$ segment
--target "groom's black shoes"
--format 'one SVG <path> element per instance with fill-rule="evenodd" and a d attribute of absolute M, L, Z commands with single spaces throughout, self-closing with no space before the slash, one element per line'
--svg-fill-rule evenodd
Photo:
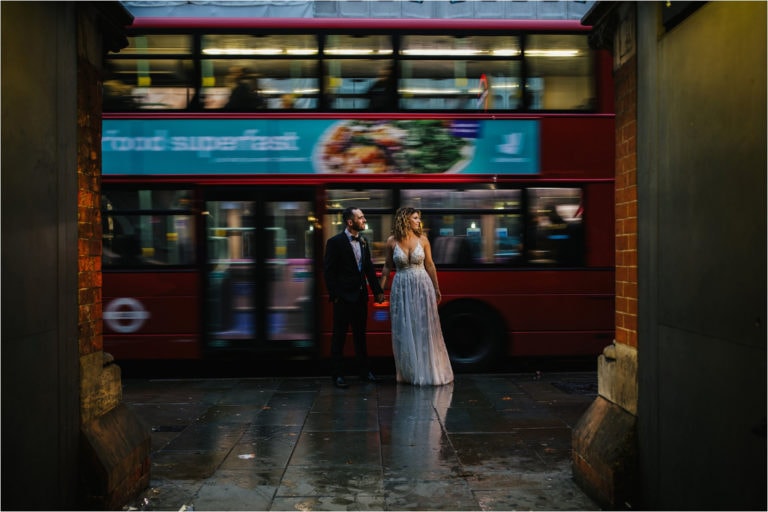
<path fill-rule="evenodd" d="M 333 379 L 334 385 L 335 387 L 340 388 L 347 388 L 348 386 L 347 382 L 346 381 L 343 377 L 334 377 Z"/>

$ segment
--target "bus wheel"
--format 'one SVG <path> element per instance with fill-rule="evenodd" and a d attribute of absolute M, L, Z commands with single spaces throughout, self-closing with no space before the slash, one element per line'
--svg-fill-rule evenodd
<path fill-rule="evenodd" d="M 491 369 L 493 365 L 498 363 L 498 355 L 504 353 L 505 328 L 502 321 L 496 313 L 487 306 L 475 301 L 453 301 L 440 309 L 440 315 L 443 335 L 454 372 L 472 372 L 485 371 Z"/>

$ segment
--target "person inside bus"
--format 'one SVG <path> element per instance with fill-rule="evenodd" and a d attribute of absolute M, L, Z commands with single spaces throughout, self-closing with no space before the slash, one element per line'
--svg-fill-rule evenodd
<path fill-rule="evenodd" d="M 366 93 L 366 97 L 369 101 L 368 106 L 368 110 L 376 112 L 396 111 L 397 103 L 396 92 L 397 90 L 395 80 L 392 71 L 391 65 L 387 65 L 379 69 L 378 77 L 369 88 Z"/>
<path fill-rule="evenodd" d="M 117 72 L 114 67 L 107 64 L 105 67 L 105 72 L 108 76 L 103 83 L 103 111 L 129 111 L 137 109 L 139 106 L 133 94 L 133 88 L 119 79 Z"/>
<path fill-rule="evenodd" d="M 366 337 L 368 290 L 369 285 L 378 304 L 384 301 L 384 294 L 378 282 L 372 261 L 370 245 L 360 233 L 366 228 L 366 219 L 361 209 L 354 207 L 347 207 L 342 214 L 345 230 L 327 240 L 324 258 L 324 276 L 330 300 L 333 304 L 333 331 L 331 345 L 331 371 L 334 385 L 339 388 L 348 387 L 343 370 L 343 350 L 348 328 L 351 326 L 358 373 L 361 379 L 373 382 L 378 380 L 371 371 L 367 354 Z"/>
<path fill-rule="evenodd" d="M 555 203 L 549 203 L 542 209 L 538 211 L 536 222 L 536 247 L 538 254 L 545 258 L 537 262 L 544 263 L 563 263 L 563 254 L 569 238 L 567 230 L 567 223 L 558 212 Z"/>
<path fill-rule="evenodd" d="M 479 84 L 479 93 L 476 102 L 476 108 L 480 110 L 487 111 L 491 106 L 492 97 L 491 90 L 491 85 L 489 79 L 485 73 L 480 75 Z"/>
<path fill-rule="evenodd" d="M 390 289 L 390 311 L 393 352 L 398 382 L 416 385 L 444 385 L 453 381 L 453 372 L 443 337 L 438 310 L 441 295 L 428 237 L 423 233 L 420 212 L 412 207 L 402 207 L 396 213 L 393 225 L 393 233 L 387 240 L 386 257 L 381 276 L 381 289 L 385 288 L 391 271 L 396 270 Z"/>
<path fill-rule="evenodd" d="M 230 69 L 230 76 L 234 81 L 234 85 L 228 101 L 224 108 L 230 111 L 239 111 L 237 112 L 259 110 L 265 108 L 265 102 L 258 89 L 258 82 L 256 78 L 250 75 L 246 68 L 235 66 Z"/>
<path fill-rule="evenodd" d="M 288 93 L 282 95 L 280 99 L 280 107 L 284 109 L 291 109 L 295 108 L 296 98 L 294 94 Z"/>

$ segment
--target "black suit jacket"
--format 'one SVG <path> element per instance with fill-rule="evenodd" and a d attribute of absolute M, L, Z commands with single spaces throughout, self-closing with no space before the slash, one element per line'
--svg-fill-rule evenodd
<path fill-rule="evenodd" d="M 360 238 L 362 261 L 362 271 L 358 270 L 357 264 L 351 244 L 345 232 L 341 232 L 327 240 L 324 261 L 324 277 L 330 300 L 334 301 L 338 298 L 352 303 L 360 299 L 361 288 L 365 288 L 367 282 L 374 294 L 378 295 L 383 293 L 375 272 L 371 257 L 369 242 L 361 236 Z"/>

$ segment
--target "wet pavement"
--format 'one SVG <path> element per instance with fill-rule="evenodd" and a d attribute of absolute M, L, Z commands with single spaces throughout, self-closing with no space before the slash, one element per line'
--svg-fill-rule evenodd
<path fill-rule="evenodd" d="M 336 389 L 328 377 L 307 377 L 155 380 L 151 379 L 124 379 L 124 400 L 152 430 L 151 486 L 134 502 L 124 506 L 128 510 L 601 510 L 572 480 L 570 452 L 572 428 L 596 396 L 596 372 L 562 372 L 545 374 L 457 374 L 455 383 L 440 387 L 416 387 L 396 383 L 393 376 L 384 376 L 375 385 L 348 378 L 349 389 Z"/>

